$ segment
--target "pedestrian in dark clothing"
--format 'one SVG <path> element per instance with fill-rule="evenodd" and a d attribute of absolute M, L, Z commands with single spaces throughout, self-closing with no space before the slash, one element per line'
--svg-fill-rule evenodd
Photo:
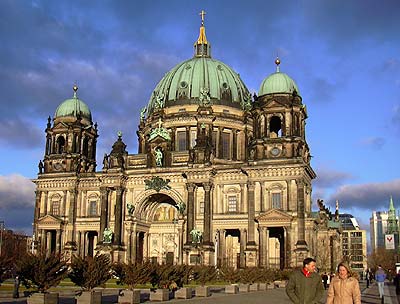
<path fill-rule="evenodd" d="M 366 288 L 369 288 L 370 282 L 370 271 L 371 270 L 367 269 L 365 277 L 366 279 Z"/>
<path fill-rule="evenodd" d="M 396 294 L 399 295 L 400 293 L 400 269 L 394 278 L 394 284 L 396 288 Z"/>
<path fill-rule="evenodd" d="M 327 289 L 328 283 L 328 276 L 325 272 L 322 276 L 322 280 L 324 287 L 325 291 Z"/>
<path fill-rule="evenodd" d="M 13 298 L 19 298 L 19 288 L 20 282 L 18 274 L 16 277 L 15 275 L 14 283 Z"/>
<path fill-rule="evenodd" d="M 316 263 L 315 259 L 311 258 L 306 258 L 303 262 L 303 269 L 294 271 L 290 277 L 288 283 L 286 287 L 286 292 L 292 303 L 301 304 L 319 303 L 324 294 L 323 284 L 322 283 L 321 276 L 315 272 L 316 268 Z"/>

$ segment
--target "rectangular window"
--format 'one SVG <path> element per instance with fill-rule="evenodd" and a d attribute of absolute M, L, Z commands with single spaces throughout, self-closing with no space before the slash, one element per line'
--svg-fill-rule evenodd
<path fill-rule="evenodd" d="M 237 197 L 235 196 L 228 196 L 228 212 L 237 212 Z"/>
<path fill-rule="evenodd" d="M 230 133 L 224 133 L 226 132 L 222 133 L 222 158 L 225 159 L 229 159 L 230 157 Z"/>
<path fill-rule="evenodd" d="M 59 201 L 56 201 L 52 202 L 52 208 L 51 213 L 52 215 L 56 215 L 56 216 L 60 215 L 60 203 Z"/>
<path fill-rule="evenodd" d="M 178 131 L 177 134 L 177 150 L 180 151 L 185 151 L 186 149 L 186 131 Z"/>
<path fill-rule="evenodd" d="M 282 208 L 282 204 L 281 200 L 282 196 L 281 193 L 272 193 L 272 208 L 279 209 L 281 209 Z"/>
<path fill-rule="evenodd" d="M 213 131 L 212 134 L 212 144 L 214 149 L 216 149 L 217 145 L 217 136 L 218 132 L 217 131 Z"/>
<path fill-rule="evenodd" d="M 88 215 L 91 216 L 96 216 L 98 215 L 97 210 L 97 201 L 90 201 L 89 204 L 89 210 Z"/>
<path fill-rule="evenodd" d="M 201 201 L 199 204 L 199 214 L 204 214 L 204 201 Z"/>

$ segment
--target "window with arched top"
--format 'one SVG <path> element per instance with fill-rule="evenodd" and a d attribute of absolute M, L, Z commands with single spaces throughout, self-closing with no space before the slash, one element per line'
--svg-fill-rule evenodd
<path fill-rule="evenodd" d="M 282 135 L 282 123 L 280 117 L 276 116 L 272 116 L 269 123 L 269 136 L 270 138 L 274 138 L 281 137 Z"/>
<path fill-rule="evenodd" d="M 57 139 L 57 153 L 59 154 L 63 154 L 61 153 L 65 152 L 65 139 L 61 134 Z"/>

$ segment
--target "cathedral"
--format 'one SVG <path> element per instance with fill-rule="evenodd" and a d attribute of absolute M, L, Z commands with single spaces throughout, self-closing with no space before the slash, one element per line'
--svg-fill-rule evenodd
<path fill-rule="evenodd" d="M 283 269 L 300 265 L 305 257 L 318 255 L 318 222 L 311 211 L 311 182 L 316 176 L 310 164 L 310 151 L 305 134 L 307 111 L 295 81 L 280 70 L 280 59 L 275 60 L 276 70 L 262 81 L 258 94 L 251 95 L 237 72 L 224 63 L 212 57 L 211 44 L 207 39 L 202 11 L 199 35 L 194 44 L 194 56 L 169 70 L 155 87 L 147 104 L 143 104 L 137 131 L 138 149 L 136 154 L 129 153 L 120 132 L 114 144 L 101 160 L 96 160 L 96 146 L 98 138 L 98 125 L 93 123 L 90 109 L 78 96 L 78 88 L 74 85 L 72 97 L 61 103 L 47 122 L 45 154 L 39 165 L 39 174 L 35 180 L 36 194 L 34 221 L 34 240 L 37 250 L 62 253 L 66 255 L 92 256 L 99 252 L 109 254 L 113 261 L 138 262 L 149 260 L 159 263 L 243 267 L 253 266 Z"/>

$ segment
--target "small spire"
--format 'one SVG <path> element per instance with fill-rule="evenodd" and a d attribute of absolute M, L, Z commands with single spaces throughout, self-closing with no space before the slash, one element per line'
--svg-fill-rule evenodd
<path fill-rule="evenodd" d="M 203 9 L 199 14 L 201 17 L 201 24 L 200 29 L 199 36 L 197 40 L 194 45 L 195 51 L 195 56 L 198 57 L 210 57 L 210 45 L 208 41 L 207 41 L 204 24 L 204 17 L 206 13 Z"/>
<path fill-rule="evenodd" d="M 277 67 L 276 68 L 276 72 L 279 73 L 280 71 L 280 70 L 279 66 L 281 62 L 278 56 L 277 56 L 275 60 L 275 63 Z"/>
<path fill-rule="evenodd" d="M 393 201 L 392 194 L 390 197 L 390 201 L 389 210 L 391 211 L 395 210 Z"/>

